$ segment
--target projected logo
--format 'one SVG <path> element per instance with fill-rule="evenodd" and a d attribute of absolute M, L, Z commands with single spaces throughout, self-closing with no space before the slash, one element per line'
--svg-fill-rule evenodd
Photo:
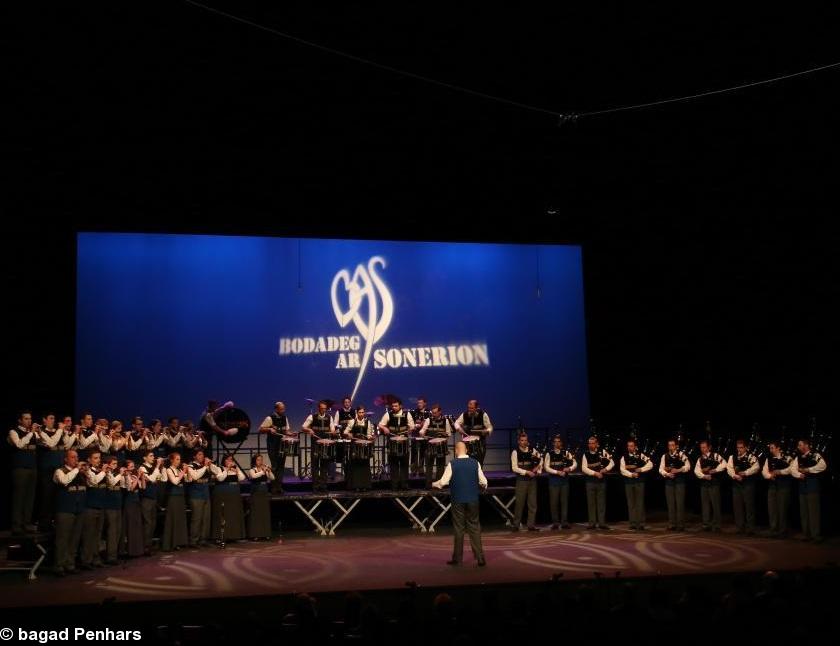
<path fill-rule="evenodd" d="M 375 345 L 382 340 L 394 320 L 394 302 L 389 289 L 379 272 L 388 266 L 383 256 L 372 256 L 366 264 L 359 263 L 351 275 L 350 269 L 340 269 L 333 278 L 330 290 L 331 306 L 338 324 L 343 330 L 352 324 L 357 334 L 321 336 L 284 337 L 280 339 L 279 352 L 281 356 L 321 353 L 338 353 L 335 368 L 341 370 L 358 370 L 351 398 L 355 398 L 372 358 L 374 369 L 479 366 L 489 366 L 489 351 L 485 342 L 393 348 L 379 348 Z"/>

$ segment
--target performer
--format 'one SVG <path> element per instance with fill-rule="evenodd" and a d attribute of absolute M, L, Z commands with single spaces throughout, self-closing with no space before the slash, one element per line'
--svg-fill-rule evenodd
<path fill-rule="evenodd" d="M 210 488 L 209 484 L 212 477 L 218 474 L 219 470 L 205 454 L 203 450 L 199 448 L 194 454 L 192 463 L 188 465 L 186 490 L 191 514 L 189 536 L 190 546 L 199 547 L 207 545 L 210 534 Z"/>
<path fill-rule="evenodd" d="M 463 442 L 456 442 L 455 447 L 455 458 L 447 465 L 441 478 L 433 483 L 434 487 L 439 489 L 450 484 L 451 498 L 451 513 L 454 535 L 453 556 L 446 564 L 458 565 L 462 562 L 464 532 L 469 535 L 472 550 L 478 566 L 485 566 L 486 562 L 481 541 L 481 531 L 479 519 L 479 492 L 487 487 L 487 480 L 479 463 L 467 455 L 466 446 Z"/>
<path fill-rule="evenodd" d="M 286 413 L 285 402 L 279 401 L 274 404 L 274 411 L 264 419 L 258 431 L 265 435 L 269 459 L 276 477 L 271 483 L 271 492 L 279 495 L 283 493 L 282 483 L 286 460 L 284 436 L 292 436 L 290 425 Z"/>
<path fill-rule="evenodd" d="M 154 451 L 156 458 L 161 458 L 166 459 L 168 447 L 165 443 L 166 439 L 162 423 L 159 419 L 151 419 L 149 427 L 149 432 L 147 435 L 147 448 Z M 162 487 L 158 489 L 159 499 L 162 503 L 166 488 Z"/>
<path fill-rule="evenodd" d="M 334 440 L 337 432 L 333 420 L 328 413 L 328 404 L 324 399 L 318 402 L 318 412 L 314 415 L 308 415 L 302 427 L 302 431 L 310 435 L 312 450 L 312 470 L 313 492 L 325 494 L 328 490 L 327 484 L 329 459 L 321 456 L 316 445 L 318 440 Z"/>
<path fill-rule="evenodd" d="M 76 572 L 76 556 L 78 552 L 83 526 L 87 480 L 85 466 L 79 464 L 77 451 L 70 449 L 65 454 L 64 465 L 55 471 L 53 478 L 57 486 L 56 501 L 55 568 L 55 573 L 60 576 Z"/>
<path fill-rule="evenodd" d="M 379 430 L 388 437 L 389 458 L 389 468 L 393 490 L 407 490 L 409 482 L 408 477 L 409 455 L 409 437 L 415 426 L 414 421 L 410 413 L 402 409 L 402 402 L 396 398 L 391 404 L 391 410 L 385 413 L 379 422 Z"/>
<path fill-rule="evenodd" d="M 625 494 L 627 503 L 630 530 L 645 530 L 645 486 L 646 474 L 655 466 L 648 456 L 638 450 L 635 439 L 630 438 L 626 443 L 626 453 L 620 458 L 619 469 L 620 473 L 623 477 Z"/>
<path fill-rule="evenodd" d="M 171 452 L 176 451 L 182 448 L 184 444 L 184 427 L 181 426 L 179 417 L 170 417 L 167 422 L 167 426 L 163 430 L 163 442 L 164 450 Z"/>
<path fill-rule="evenodd" d="M 131 428 L 126 438 L 126 445 L 127 459 L 130 459 L 136 465 L 143 461 L 145 438 L 148 429 L 145 429 L 142 418 L 137 416 L 132 419 Z"/>
<path fill-rule="evenodd" d="M 108 420 L 104 418 L 99 418 L 95 421 L 94 428 L 95 440 L 90 447 L 90 450 L 97 450 L 104 456 L 110 452 L 111 447 L 110 424 Z"/>
<path fill-rule="evenodd" d="M 740 438 L 736 442 L 736 454 L 728 458 L 727 471 L 733 481 L 732 490 L 734 519 L 738 533 L 750 535 L 754 534 L 755 528 L 755 490 L 756 476 L 759 472 L 760 465 L 756 456 L 747 450 L 746 442 Z"/>
<path fill-rule="evenodd" d="M 220 426 L 217 422 L 217 418 L 221 413 L 229 408 L 233 408 L 234 404 L 231 400 L 220 405 L 216 400 L 209 400 L 206 408 L 201 415 L 201 420 L 206 423 L 209 428 L 220 438 L 231 437 L 238 433 L 238 428 L 234 427 L 227 429 Z"/>
<path fill-rule="evenodd" d="M 144 538 L 144 553 L 148 557 L 151 553 L 155 531 L 157 524 L 158 492 L 159 484 L 164 478 L 161 470 L 165 459 L 155 456 L 154 450 L 148 449 L 143 457 L 143 461 L 138 469 L 141 480 L 141 510 L 143 522 Z"/>
<path fill-rule="evenodd" d="M 64 461 L 64 428 L 63 423 L 56 424 L 55 414 L 47 413 L 42 418 L 43 423 L 38 435 L 36 455 L 37 453 L 37 460 L 38 500 L 37 508 L 38 512 L 38 531 L 49 531 L 53 524 L 55 509 L 56 487 L 53 481 L 54 471 L 61 467 Z"/>
<path fill-rule="evenodd" d="M 92 413 L 86 412 L 80 416 L 80 423 L 77 428 L 77 435 L 74 447 L 77 451 L 80 462 L 81 461 L 87 460 L 89 455 L 89 451 L 96 447 L 93 445 L 97 442 L 98 438 L 96 433 Z"/>
<path fill-rule="evenodd" d="M 588 529 L 598 528 L 608 530 L 605 519 L 606 515 L 606 484 L 605 475 L 611 471 L 615 465 L 611 455 L 605 450 L 600 448 L 599 440 L 594 436 L 590 436 L 587 442 L 587 449 L 582 456 L 581 465 L 582 473 L 587 476 L 585 485 L 588 511 Z"/>
<path fill-rule="evenodd" d="M 523 431 L 518 434 L 518 444 L 511 454 L 511 469 L 517 476 L 515 488 L 515 506 L 514 517 L 512 521 L 512 531 L 519 531 L 522 517 L 526 503 L 528 508 L 527 527 L 528 531 L 538 531 L 535 525 L 537 506 L 537 477 L 542 469 L 542 459 L 538 452 L 529 446 L 527 433 Z"/>
<path fill-rule="evenodd" d="M 17 427 L 8 431 L 7 440 L 14 450 L 12 472 L 12 506 L 11 529 L 13 535 L 20 535 L 26 532 L 34 533 L 37 529 L 32 523 L 37 482 L 37 464 L 36 449 L 38 438 L 40 437 L 38 424 L 33 426 L 31 412 L 25 411 L 20 413 Z"/>
<path fill-rule="evenodd" d="M 202 430 L 196 430 L 194 423 L 190 420 L 187 420 L 182 427 L 183 436 L 182 443 L 183 447 L 182 461 L 187 462 L 193 460 L 196 451 L 200 451 L 205 452 L 208 446 L 208 442 Z"/>
<path fill-rule="evenodd" d="M 351 398 L 349 396 L 345 396 L 342 400 L 342 407 L 335 413 L 333 421 L 334 425 L 338 431 L 343 433 L 347 425 L 351 423 L 355 416 Z"/>
<path fill-rule="evenodd" d="M 423 419 L 419 435 L 431 439 L 447 439 L 451 437 L 452 431 L 448 418 L 443 417 L 440 404 L 434 404 L 429 415 Z M 440 480 L 446 465 L 448 455 L 437 455 L 429 447 L 426 451 L 425 464 L 423 470 L 425 474 L 426 488 L 430 488 L 434 480 Z M 425 399 L 421 398 L 418 401 L 418 408 L 422 401 L 423 407 L 421 413 L 425 412 Z M 448 454 L 448 442 L 447 444 L 447 454 Z M 418 418 L 414 418 L 416 423 Z"/>
<path fill-rule="evenodd" d="M 163 551 L 179 550 L 188 544 L 184 487 L 188 466 L 181 463 L 181 457 L 179 453 L 173 451 L 169 456 L 169 465 L 163 470 L 163 477 L 165 481 L 166 497 L 166 508 L 162 541 L 162 547 Z"/>
<path fill-rule="evenodd" d="M 252 540 L 269 540 L 272 536 L 269 487 L 275 476 L 270 466 L 266 465 L 261 454 L 255 454 L 252 458 L 252 467 L 247 474 L 251 484 L 251 494 L 249 500 L 248 537 Z"/>
<path fill-rule="evenodd" d="M 668 513 L 668 531 L 685 531 L 685 503 L 686 481 L 687 475 L 690 470 L 690 459 L 679 448 L 676 439 L 669 439 L 667 443 L 667 452 L 660 458 L 659 472 L 665 480 L 665 494 Z"/>
<path fill-rule="evenodd" d="M 239 484 L 247 478 L 236 463 L 233 456 L 229 454 L 223 458 L 223 465 L 216 475 L 217 482 L 213 489 L 212 502 L 211 535 L 216 542 L 222 543 L 245 539 L 244 514 Z"/>
<path fill-rule="evenodd" d="M 699 442 L 700 455 L 694 467 L 695 476 L 700 480 L 701 508 L 702 516 L 702 527 L 704 531 L 710 531 L 719 532 L 721 524 L 721 483 L 720 479 L 727 466 L 726 461 L 717 453 L 713 452 L 709 441 L 703 440 Z"/>
<path fill-rule="evenodd" d="M 367 416 L 364 406 L 357 406 L 353 423 L 346 426 L 344 432 L 345 436 L 354 441 L 367 442 L 373 442 L 375 429 Z M 362 459 L 352 459 L 350 463 L 349 476 L 347 483 L 347 488 L 357 491 L 368 491 L 371 487 L 371 480 L 370 457 Z M 353 455 L 352 447 L 351 443 L 351 455 Z"/>
<path fill-rule="evenodd" d="M 417 404 L 416 408 L 410 411 L 415 424 L 415 429 L 419 432 L 415 439 L 420 438 L 417 442 L 412 441 L 410 465 L 410 472 L 418 475 L 425 474 L 428 489 L 433 479 L 439 479 L 445 465 L 441 465 L 440 474 L 436 473 L 433 477 L 426 473 L 426 458 L 428 454 L 428 441 L 425 436 L 421 433 L 425 420 L 429 418 L 431 414 L 427 407 L 427 400 L 425 396 L 417 397 Z"/>
<path fill-rule="evenodd" d="M 119 420 L 113 420 L 110 424 L 110 430 L 107 436 L 107 443 L 109 447 L 107 451 L 109 455 L 115 457 L 119 463 L 124 463 L 127 456 L 128 443 L 128 436 L 123 433 L 123 423 Z"/>
<path fill-rule="evenodd" d="M 128 557 L 138 557 L 143 555 L 145 547 L 143 521 L 140 498 L 141 480 L 136 468 L 136 464 L 133 459 L 127 459 L 123 476 L 123 487 L 124 491 L 122 533 L 121 545 L 124 555 Z"/>
<path fill-rule="evenodd" d="M 767 481 L 768 493 L 768 516 L 770 528 L 769 532 L 772 537 L 784 538 L 787 534 L 790 497 L 792 483 L 791 466 L 792 460 L 782 452 L 782 448 L 779 441 L 773 440 L 768 443 L 769 455 L 765 461 L 762 470 L 762 476 Z"/>
<path fill-rule="evenodd" d="M 493 426 L 487 413 L 478 407 L 478 401 L 474 399 L 467 402 L 467 411 L 461 414 L 455 422 L 455 427 L 462 435 L 462 437 L 475 436 L 479 437 L 475 458 L 483 465 L 485 459 L 488 439 L 493 430 Z"/>
<path fill-rule="evenodd" d="M 577 468 L 577 462 L 573 454 L 565 448 L 563 437 L 558 434 L 552 438 L 552 449 L 547 452 L 544 458 L 543 468 L 549 475 L 549 501 L 552 524 L 551 529 L 556 530 L 560 527 L 565 529 L 570 527 L 568 519 L 569 485 L 568 475 Z"/>
<path fill-rule="evenodd" d="M 118 554 L 122 532 L 124 476 L 125 468 L 120 468 L 117 458 L 109 455 L 104 461 L 105 481 L 105 486 L 102 492 L 104 522 L 105 526 L 106 556 L 105 565 L 114 565 L 118 563 Z"/>
<path fill-rule="evenodd" d="M 803 535 L 803 539 L 818 542 L 822 542 L 821 529 L 820 484 L 819 474 L 825 471 L 827 467 L 826 462 L 822 455 L 812 450 L 810 440 L 806 438 L 801 438 L 797 445 L 798 456 L 793 460 L 791 467 L 791 474 L 799 483 L 799 494 L 800 516 Z"/>
<path fill-rule="evenodd" d="M 88 459 L 87 478 L 87 491 L 85 499 L 85 509 L 83 513 L 83 529 L 81 545 L 81 569 L 90 570 L 96 567 L 104 567 L 100 552 L 100 545 L 104 523 L 104 504 L 107 470 L 102 467 L 101 458 L 101 453 L 98 449 L 90 450 Z"/>

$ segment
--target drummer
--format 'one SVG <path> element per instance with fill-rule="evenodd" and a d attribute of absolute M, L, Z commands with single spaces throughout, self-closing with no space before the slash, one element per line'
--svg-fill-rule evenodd
<path fill-rule="evenodd" d="M 476 399 L 467 401 L 467 410 L 459 416 L 455 423 L 456 430 L 462 433 L 462 438 L 466 443 L 466 438 L 470 436 L 478 437 L 478 446 L 472 455 L 479 463 L 483 465 L 486 454 L 487 440 L 493 430 L 492 424 L 487 413 L 480 408 Z"/>
<path fill-rule="evenodd" d="M 343 433 L 347 438 L 353 440 L 350 451 L 350 466 L 346 483 L 347 489 L 357 491 L 368 491 L 371 487 L 370 452 L 375 429 L 367 416 L 364 406 L 360 406 L 355 409 L 355 416 L 344 428 Z M 354 447 L 358 447 L 358 451 L 354 451 Z"/>
<path fill-rule="evenodd" d="M 434 446 L 429 446 L 426 452 L 425 465 L 425 475 L 426 489 L 431 488 L 432 482 L 442 479 L 446 464 L 448 453 L 448 439 L 452 434 L 452 429 L 448 418 L 443 417 L 440 404 L 433 404 L 431 411 L 431 416 L 425 419 L 419 432 L 420 436 L 429 438 L 429 440 L 442 440 L 443 452 L 437 451 Z"/>
<path fill-rule="evenodd" d="M 319 440 L 334 440 L 337 433 L 332 417 L 328 413 L 328 404 L 324 399 L 318 402 L 318 413 L 308 415 L 302 426 L 302 431 L 311 436 L 312 444 L 312 469 L 313 491 L 317 493 L 327 493 L 328 467 L 331 460 L 322 458 L 318 454 L 315 444 Z"/>
<path fill-rule="evenodd" d="M 423 474 L 425 471 L 426 453 L 426 438 L 419 434 L 420 429 L 422 428 L 425 422 L 430 416 L 430 411 L 427 406 L 427 399 L 424 395 L 416 398 L 416 407 L 410 411 L 418 434 L 414 439 L 419 439 L 424 441 L 414 442 L 412 448 L 410 469 L 412 474 Z"/>
<path fill-rule="evenodd" d="M 390 410 L 385 413 L 380 421 L 378 428 L 389 438 L 389 467 L 393 490 L 408 490 L 409 441 L 409 435 L 414 429 L 414 423 L 411 413 L 402 409 L 402 402 L 396 398 L 390 403 Z"/>
<path fill-rule="evenodd" d="M 265 434 L 270 462 L 275 477 L 271 482 L 271 492 L 277 494 L 283 494 L 282 483 L 286 460 L 286 444 L 283 440 L 288 437 L 293 437 L 288 419 L 286 415 L 285 402 L 279 401 L 274 404 L 274 411 L 264 419 L 259 429 L 260 433 Z"/>

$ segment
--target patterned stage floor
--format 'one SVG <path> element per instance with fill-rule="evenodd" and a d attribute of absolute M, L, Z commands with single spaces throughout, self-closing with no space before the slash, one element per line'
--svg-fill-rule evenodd
<path fill-rule="evenodd" d="M 187 550 L 129 561 L 125 565 L 92 571 L 60 579 L 45 572 L 31 584 L 8 573 L 3 579 L 3 607 L 99 602 L 113 596 L 119 601 L 190 598 L 400 588 L 409 580 L 425 587 L 487 584 L 544 580 L 561 571 L 565 579 L 592 578 L 596 572 L 610 578 L 620 571 L 622 577 L 746 571 L 816 567 L 840 561 L 840 540 L 834 539 L 819 545 L 799 541 L 694 532 L 668 533 L 661 525 L 643 533 L 626 531 L 620 524 L 608 532 L 587 531 L 581 526 L 557 532 L 545 530 L 539 533 L 493 530 L 483 535 L 488 564 L 484 569 L 476 567 L 467 543 L 464 565 L 455 568 L 444 563 L 450 557 L 452 540 L 448 530 L 438 534 L 419 534 L 411 531 L 353 530 L 329 539 L 302 532 L 271 543 L 241 543 L 218 549 Z"/>

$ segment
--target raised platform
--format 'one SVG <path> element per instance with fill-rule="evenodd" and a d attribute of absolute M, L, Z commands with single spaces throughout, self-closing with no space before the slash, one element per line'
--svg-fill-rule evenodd
<path fill-rule="evenodd" d="M 662 575 L 694 575 L 772 569 L 787 570 L 818 568 L 840 561 L 840 540 L 834 539 L 819 545 L 799 541 L 740 536 L 727 531 L 718 535 L 700 532 L 668 533 L 661 524 L 646 532 L 630 532 L 622 524 L 609 531 L 588 531 L 576 524 L 571 530 L 531 532 L 490 531 L 483 535 L 488 564 L 484 569 L 476 567 L 467 546 L 464 566 L 454 567 L 444 564 L 451 554 L 452 540 L 449 530 L 436 534 L 423 534 L 406 530 L 350 530 L 331 540 L 313 539 L 310 533 L 299 532 L 268 543 L 239 543 L 220 548 L 191 549 L 132 560 L 121 566 L 85 572 L 61 579 L 45 576 L 29 583 L 19 573 L 2 576 L 3 607 L 102 603 L 106 598 L 118 603 L 145 600 L 173 600 L 291 594 L 297 592 L 398 589 L 412 581 L 424 588 L 434 588 L 545 581 L 561 572 L 565 579 L 590 579 L 596 576 L 644 577 Z"/>

